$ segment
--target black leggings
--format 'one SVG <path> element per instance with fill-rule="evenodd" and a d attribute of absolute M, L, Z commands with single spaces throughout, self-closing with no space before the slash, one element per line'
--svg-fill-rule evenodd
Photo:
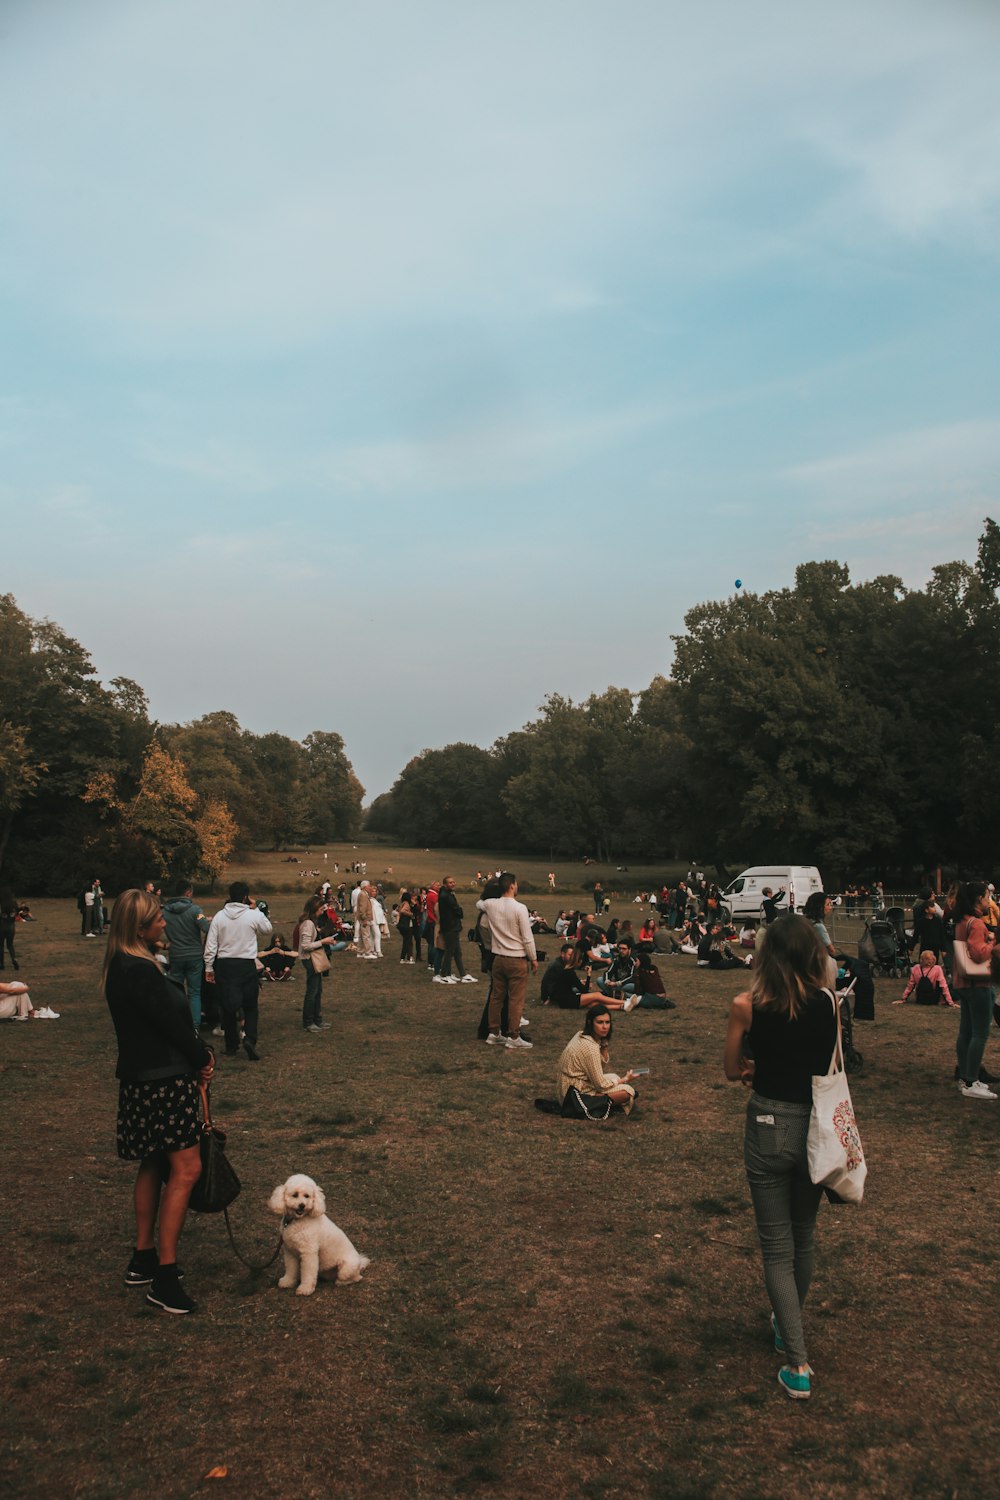
<path fill-rule="evenodd" d="M 8 949 L 12 965 L 15 970 L 19 968 L 14 947 L 14 921 L 3 920 L 0 924 L 0 969 L 4 968 L 4 949 Z"/>

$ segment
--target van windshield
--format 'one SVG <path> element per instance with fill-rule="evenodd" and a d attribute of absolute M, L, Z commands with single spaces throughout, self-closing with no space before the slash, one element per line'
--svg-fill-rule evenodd
<path fill-rule="evenodd" d="M 732 883 L 726 892 L 727 895 L 734 895 L 739 894 L 743 891 L 745 883 L 744 879 L 740 878 Z"/>

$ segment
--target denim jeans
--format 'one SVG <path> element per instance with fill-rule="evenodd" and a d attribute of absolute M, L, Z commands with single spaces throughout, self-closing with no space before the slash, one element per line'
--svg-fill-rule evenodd
<path fill-rule="evenodd" d="M 302 966 L 305 972 L 305 990 L 303 1002 L 302 1021 L 303 1028 L 321 1024 L 321 1014 L 323 976 L 314 970 L 311 961 L 304 959 Z"/>
<path fill-rule="evenodd" d="M 810 1283 L 814 1259 L 814 1227 L 823 1189 L 810 1181 L 806 1152 L 806 1144 L 811 1105 L 766 1099 L 754 1094 L 748 1104 L 744 1143 L 744 1161 L 753 1204 L 764 1267 L 765 1284 L 790 1365 L 807 1364 L 801 1312 Z"/>
<path fill-rule="evenodd" d="M 961 1008 L 960 1021 L 956 1049 L 960 1079 L 967 1083 L 975 1082 L 978 1078 L 989 1033 L 992 1016 L 993 994 L 989 986 L 978 986 L 956 990 L 954 996 Z"/>
<path fill-rule="evenodd" d="M 201 992 L 202 988 L 203 958 L 199 955 L 188 958 L 179 957 L 171 959 L 168 971 L 170 977 L 185 984 L 195 1028 L 200 1027 L 202 1018 Z"/>

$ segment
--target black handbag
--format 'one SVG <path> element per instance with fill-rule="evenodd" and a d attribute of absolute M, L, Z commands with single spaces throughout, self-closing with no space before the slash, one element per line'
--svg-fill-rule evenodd
<path fill-rule="evenodd" d="M 191 1193 L 189 1207 L 196 1212 L 207 1213 L 223 1212 L 236 1198 L 241 1190 L 240 1180 L 224 1152 L 226 1133 L 212 1124 L 207 1086 L 200 1085 L 203 1107 L 203 1122 L 200 1142 L 201 1174 Z"/>

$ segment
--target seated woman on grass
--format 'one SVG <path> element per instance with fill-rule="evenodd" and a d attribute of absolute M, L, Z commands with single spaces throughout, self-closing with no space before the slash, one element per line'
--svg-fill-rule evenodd
<path fill-rule="evenodd" d="M 892 1004 L 904 1005 L 912 994 L 914 1003 L 920 1005 L 938 1005 L 955 1008 L 955 1003 L 951 996 L 944 972 L 932 950 L 925 950 L 920 953 L 918 963 L 911 968 L 909 982 L 901 998 Z"/>
<path fill-rule="evenodd" d="M 612 1025 L 611 1011 L 607 1001 L 589 1006 L 583 1029 L 570 1040 L 559 1059 L 557 1077 L 557 1093 L 563 1116 L 569 1118 L 603 1119 L 613 1112 L 630 1113 L 637 1093 L 632 1086 L 633 1073 L 630 1069 L 623 1077 L 607 1071 Z"/>

